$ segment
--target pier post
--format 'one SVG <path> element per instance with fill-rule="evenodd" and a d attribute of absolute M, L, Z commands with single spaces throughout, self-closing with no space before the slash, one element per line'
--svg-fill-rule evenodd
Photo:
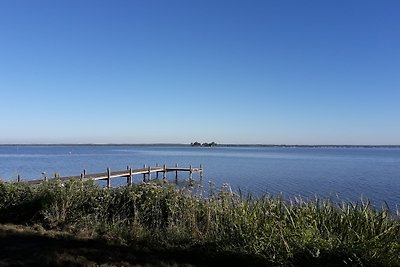
<path fill-rule="evenodd" d="M 167 178 L 166 177 L 167 167 L 166 169 L 166 164 L 164 164 L 163 167 L 163 179 L 165 182 Z"/>
<path fill-rule="evenodd" d="M 84 179 L 86 177 L 86 173 L 87 173 L 86 169 L 84 169 L 83 172 Z"/>
<path fill-rule="evenodd" d="M 130 184 L 129 179 L 130 181 L 130 175 L 126 177 L 127 179 L 127 184 L 129 187 Z M 129 165 L 127 165 L 127 169 L 125 170 L 129 171 L 130 169 Z"/>
<path fill-rule="evenodd" d="M 189 176 L 189 180 L 191 186 L 192 184 L 192 171 L 193 173 L 192 169 L 192 165 L 190 165 Z"/>
<path fill-rule="evenodd" d="M 146 173 L 143 173 L 143 182 L 146 182 Z M 147 166 L 146 165 L 145 163 L 143 167 L 145 170 Z"/>
<path fill-rule="evenodd" d="M 21 178 L 19 174 L 18 173 L 17 180 L 18 184 L 21 180 Z"/>
<path fill-rule="evenodd" d="M 200 169 L 199 170 L 200 174 L 199 172 L 200 177 L 200 181 L 202 181 L 203 177 L 203 169 L 202 164 L 200 164 Z"/>
<path fill-rule="evenodd" d="M 175 182 L 177 186 L 178 184 L 178 163 L 175 164 L 176 169 L 175 174 Z"/>
<path fill-rule="evenodd" d="M 132 186 L 133 180 L 132 168 L 130 168 L 129 171 L 129 178 L 128 185 L 131 186 Z"/>
<path fill-rule="evenodd" d="M 156 177 L 157 181 L 159 177 L 159 173 L 157 170 L 156 172 Z M 159 167 L 157 162 L 156 164 L 156 168 L 158 168 Z"/>
<path fill-rule="evenodd" d="M 80 180 L 82 181 L 84 177 L 84 173 L 81 173 L 80 176 Z"/>
<path fill-rule="evenodd" d="M 148 181 L 152 180 L 151 179 L 151 166 L 149 166 L 148 169 Z"/>
<path fill-rule="evenodd" d="M 110 188 L 111 186 L 111 175 L 110 168 L 107 168 L 107 188 Z"/>

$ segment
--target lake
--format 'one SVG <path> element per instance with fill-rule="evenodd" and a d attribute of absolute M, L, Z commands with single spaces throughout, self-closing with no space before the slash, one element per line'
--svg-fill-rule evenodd
<path fill-rule="evenodd" d="M 202 164 L 204 168 L 204 186 L 208 186 L 210 180 L 218 188 L 224 183 L 228 183 L 233 190 L 240 189 L 245 192 L 251 192 L 255 195 L 270 194 L 281 194 L 290 197 L 295 196 L 314 197 L 315 195 L 334 198 L 338 195 L 342 200 L 359 201 L 361 197 L 370 199 L 374 205 L 379 206 L 386 202 L 391 209 L 396 209 L 396 205 L 400 203 L 400 148 L 349 147 L 345 148 L 330 147 L 213 147 L 169 146 L 136 146 L 132 145 L 104 146 L 10 146 L 2 145 L 0 149 L 0 178 L 4 180 L 15 180 L 19 174 L 25 180 L 41 178 L 44 171 L 50 176 L 56 172 L 63 176 L 72 175 L 79 175 L 85 168 L 88 173 L 104 172 L 108 166 L 113 170 L 123 170 L 128 165 L 134 168 L 140 168 L 145 164 L 150 165 L 161 164 L 173 165 L 177 163 L 181 166 L 198 166 Z"/>

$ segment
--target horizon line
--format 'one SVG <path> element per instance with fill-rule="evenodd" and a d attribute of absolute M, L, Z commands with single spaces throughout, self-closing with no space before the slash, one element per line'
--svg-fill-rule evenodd
<path fill-rule="evenodd" d="M 180 143 L 157 142 L 153 143 L 0 143 L 0 146 L 158 146 L 169 146 L 167 145 L 176 146 L 191 146 L 191 143 Z M 253 143 L 216 143 L 216 146 L 253 146 L 276 147 L 400 147 L 400 144 L 385 144 L 387 145 L 379 144 L 275 144 Z"/>

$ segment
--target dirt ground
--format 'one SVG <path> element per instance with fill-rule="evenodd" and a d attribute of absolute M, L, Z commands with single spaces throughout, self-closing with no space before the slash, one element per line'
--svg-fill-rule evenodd
<path fill-rule="evenodd" d="M 77 238 L 66 233 L 50 232 L 29 227 L 10 225 L 0 225 L 0 266 L 265 266 L 265 262 L 260 259 L 244 255 L 239 255 L 231 253 L 217 253 L 211 249 L 202 247 L 187 249 L 151 249 L 139 246 L 129 246 L 113 245 L 103 240 L 96 240 L 92 239 L 86 240 Z"/>

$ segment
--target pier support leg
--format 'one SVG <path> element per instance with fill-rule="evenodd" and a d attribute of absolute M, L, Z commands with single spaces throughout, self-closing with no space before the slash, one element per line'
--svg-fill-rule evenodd
<path fill-rule="evenodd" d="M 111 186 L 111 175 L 110 168 L 107 168 L 107 188 L 110 188 Z"/>
<path fill-rule="evenodd" d="M 129 169 L 128 185 L 128 186 L 132 186 L 133 181 L 132 168 Z"/>
<path fill-rule="evenodd" d="M 165 183 L 167 179 L 166 174 L 167 171 L 166 164 L 164 164 L 163 169 L 163 180 Z"/>
<path fill-rule="evenodd" d="M 149 165 L 148 170 L 148 181 L 151 181 L 151 168 Z"/>
<path fill-rule="evenodd" d="M 178 184 L 178 169 L 177 171 L 178 167 L 178 165 L 176 162 L 175 167 L 176 168 L 175 175 L 175 182 L 177 186 Z"/>
<path fill-rule="evenodd" d="M 190 165 L 189 176 L 189 184 L 192 185 L 193 185 L 192 173 L 193 173 L 192 169 L 192 165 Z"/>
<path fill-rule="evenodd" d="M 146 182 L 146 173 L 143 173 L 143 182 Z M 143 167 L 145 170 L 147 167 L 145 163 Z"/>
<path fill-rule="evenodd" d="M 159 173 L 160 172 L 156 171 L 156 178 L 158 181 L 159 177 Z M 156 167 L 156 168 L 159 167 L 157 162 Z"/>
<path fill-rule="evenodd" d="M 125 178 L 127 178 L 127 184 L 129 187 L 130 183 L 130 176 L 129 175 Z M 130 169 L 129 165 L 127 165 L 127 171 L 131 170 Z"/>

